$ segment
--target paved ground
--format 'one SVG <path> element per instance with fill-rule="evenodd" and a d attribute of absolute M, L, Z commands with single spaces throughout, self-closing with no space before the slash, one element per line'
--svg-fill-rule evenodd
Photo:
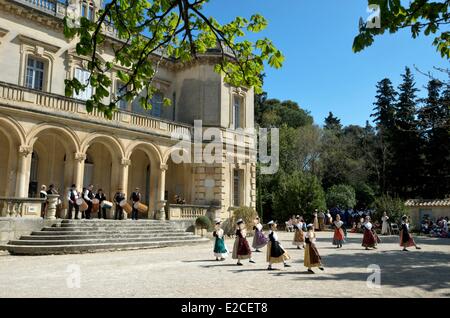
<path fill-rule="evenodd" d="M 450 297 L 450 239 L 417 238 L 423 249 L 401 252 L 397 237 L 385 237 L 378 250 L 365 251 L 360 245 L 361 234 L 350 234 L 349 241 L 342 249 L 336 250 L 331 244 L 331 233 L 319 233 L 318 246 L 326 268 L 324 272 L 317 271 L 314 275 L 307 273 L 303 265 L 303 252 L 292 248 L 290 241 L 293 233 L 279 232 L 282 243 L 292 258 L 292 268 L 282 268 L 278 265 L 276 271 L 266 271 L 265 253 L 255 253 L 256 264 L 245 263 L 239 268 L 232 259 L 217 263 L 212 256 L 212 242 L 192 247 L 175 247 L 158 249 L 75 255 L 45 256 L 12 256 L 0 251 L 0 297 L 272 297 Z M 378 264 L 381 269 L 381 288 L 369 288 L 366 281 L 373 271 L 367 272 L 369 264 Z M 227 247 L 232 248 L 232 240 L 227 240 Z M 79 270 L 80 280 L 76 274 Z"/>

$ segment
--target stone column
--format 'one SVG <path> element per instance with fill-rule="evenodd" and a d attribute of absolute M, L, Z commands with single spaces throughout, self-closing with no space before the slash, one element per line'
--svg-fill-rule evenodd
<path fill-rule="evenodd" d="M 16 190 L 15 192 L 17 197 L 27 197 L 28 195 L 29 181 L 31 165 L 31 160 L 33 148 L 29 146 L 19 146 L 19 158 L 17 174 L 16 181 Z"/>
<path fill-rule="evenodd" d="M 54 194 L 49 194 L 47 197 L 48 205 L 47 212 L 45 218 L 46 219 L 56 219 L 56 207 L 59 196 L 60 195 Z"/>
<path fill-rule="evenodd" d="M 122 158 L 121 160 L 120 167 L 119 186 L 120 186 L 124 189 L 123 190 L 127 198 L 128 194 L 127 192 L 128 190 L 128 179 L 129 167 L 131 164 L 131 160 L 126 158 Z M 117 189 L 113 189 L 113 192 L 117 191 Z"/>
<path fill-rule="evenodd" d="M 74 153 L 74 182 L 73 182 L 76 186 L 77 191 L 81 191 L 83 187 L 84 171 L 84 165 L 86 157 L 86 153 Z"/>
<path fill-rule="evenodd" d="M 166 219 L 166 215 L 165 211 L 166 201 L 164 197 L 165 195 L 165 177 L 168 166 L 167 164 L 161 164 L 160 169 L 160 175 L 159 182 L 160 180 L 159 189 L 159 201 L 158 203 L 159 207 L 157 215 L 157 219 L 161 220 L 165 220 Z"/>

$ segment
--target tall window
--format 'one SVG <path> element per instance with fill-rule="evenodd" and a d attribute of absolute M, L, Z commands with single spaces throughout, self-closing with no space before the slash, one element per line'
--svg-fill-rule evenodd
<path fill-rule="evenodd" d="M 31 89 L 43 90 L 44 70 L 44 62 L 41 61 L 29 56 L 27 61 L 26 80 L 25 78 L 26 86 L 26 87 L 33 88 Z"/>
<path fill-rule="evenodd" d="M 243 99 L 239 96 L 234 95 L 233 100 L 233 116 L 232 121 L 233 119 L 233 125 L 234 129 L 239 128 L 243 128 L 243 120 L 244 122 L 243 115 L 243 105 L 242 107 Z"/>
<path fill-rule="evenodd" d="M 234 169 L 233 174 L 233 206 L 239 207 L 241 204 L 240 199 L 240 187 L 241 183 L 240 176 L 240 172 L 238 169 Z"/>
<path fill-rule="evenodd" d="M 116 81 L 116 95 L 117 97 L 124 96 L 127 92 L 127 88 L 125 84 L 120 81 Z M 128 110 L 128 104 L 127 100 L 123 97 L 119 100 L 118 105 L 119 109 L 124 110 Z"/>
<path fill-rule="evenodd" d="M 92 95 L 92 88 L 89 82 L 90 73 L 89 71 L 78 68 L 76 68 L 75 71 L 75 77 L 80 83 L 84 85 L 88 84 L 86 88 L 82 91 L 81 91 L 73 97 L 78 99 L 85 100 L 89 99 Z"/>
<path fill-rule="evenodd" d="M 161 117 L 162 113 L 162 109 L 163 99 L 164 97 L 162 93 L 158 92 L 157 92 L 153 94 L 151 101 L 152 109 L 150 110 L 144 109 L 141 105 L 138 98 L 135 99 L 132 104 L 132 111 L 135 113 L 148 116 L 157 117 Z"/>
<path fill-rule="evenodd" d="M 82 17 L 84 17 L 92 21 L 93 21 L 95 17 L 95 13 L 93 4 L 90 2 L 86 1 L 82 1 L 81 6 L 81 13 Z"/>

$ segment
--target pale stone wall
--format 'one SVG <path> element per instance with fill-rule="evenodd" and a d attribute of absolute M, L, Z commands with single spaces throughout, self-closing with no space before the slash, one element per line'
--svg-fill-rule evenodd
<path fill-rule="evenodd" d="M 447 207 L 444 206 L 440 207 L 407 207 L 408 212 L 411 219 L 411 223 L 415 225 L 416 227 L 420 228 L 420 223 L 424 214 L 429 214 L 430 218 L 435 220 L 436 219 L 440 217 L 446 217 L 446 216 L 450 218 L 450 207 Z"/>

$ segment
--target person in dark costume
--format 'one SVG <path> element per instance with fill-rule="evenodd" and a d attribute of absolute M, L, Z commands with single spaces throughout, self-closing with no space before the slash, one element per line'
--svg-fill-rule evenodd
<path fill-rule="evenodd" d="M 46 191 L 46 186 L 42 184 L 40 192 L 40 197 L 41 199 L 45 199 L 45 201 L 41 203 L 41 217 L 44 218 L 46 213 L 47 203 L 47 195 L 48 195 Z"/>
<path fill-rule="evenodd" d="M 376 247 L 380 240 L 379 239 L 375 232 L 372 224 L 370 221 L 370 216 L 365 216 L 365 221 L 362 226 L 363 228 L 363 238 L 362 245 L 367 251 L 370 247 L 375 249 L 378 247 Z"/>
<path fill-rule="evenodd" d="M 278 241 L 278 237 L 275 231 L 278 225 L 273 221 L 271 221 L 267 224 L 270 226 L 269 237 L 269 241 L 267 245 L 267 261 L 269 264 L 267 270 L 273 270 L 272 264 L 279 263 L 283 263 L 285 267 L 290 267 L 290 265 L 286 263 L 286 260 L 290 260 L 290 256 L 286 252 Z"/>
<path fill-rule="evenodd" d="M 308 273 L 314 273 L 311 267 L 317 267 L 323 271 L 324 269 L 322 266 L 321 257 L 315 244 L 316 240 L 316 235 L 314 231 L 314 225 L 310 223 L 307 227 L 307 231 L 305 235 L 305 239 L 304 260 L 304 266 L 308 268 Z"/>
<path fill-rule="evenodd" d="M 414 240 L 409 231 L 409 220 L 407 216 L 403 216 L 402 219 L 402 223 L 400 229 L 400 246 L 404 247 L 403 248 L 403 251 L 408 251 L 407 248 L 413 246 L 417 249 L 422 249 L 418 246 L 417 246 Z"/>
<path fill-rule="evenodd" d="M 260 249 L 267 245 L 268 241 L 268 238 L 264 235 L 262 223 L 261 225 L 259 217 L 256 217 L 254 221 L 255 224 L 253 228 L 254 232 L 253 243 L 252 241 L 252 246 L 255 250 L 255 252 L 261 252 Z"/>
<path fill-rule="evenodd" d="M 76 200 L 81 197 L 80 196 L 79 193 L 76 189 L 76 185 L 74 184 L 72 184 L 72 186 L 68 194 L 68 206 L 69 204 L 68 213 L 68 219 L 72 219 L 72 211 L 75 210 L 75 214 L 74 217 L 75 219 L 79 219 L 78 215 L 79 211 L 79 207 L 76 203 Z"/>
<path fill-rule="evenodd" d="M 232 258 L 238 260 L 237 265 L 243 265 L 241 262 L 242 259 L 249 259 L 250 264 L 251 263 L 255 263 L 255 262 L 252 258 L 252 253 L 248 242 L 246 238 L 246 232 L 244 220 L 240 219 L 237 222 L 237 224 L 236 237 L 233 249 Z"/>
<path fill-rule="evenodd" d="M 99 206 L 98 217 L 99 219 L 104 218 L 102 219 L 107 219 L 106 214 L 106 207 L 102 207 L 102 202 L 106 200 L 106 197 L 102 189 L 99 189 L 95 195 L 95 197 L 98 201 L 99 199 Z"/>
<path fill-rule="evenodd" d="M 92 205 L 93 207 L 92 200 L 94 199 L 94 195 L 93 190 L 94 186 L 92 184 L 90 185 L 89 185 L 87 189 L 84 191 L 83 198 L 87 204 L 88 206 L 87 210 L 85 212 L 85 217 L 86 219 L 90 219 L 91 214 L 92 210 Z"/>
<path fill-rule="evenodd" d="M 221 220 L 217 219 L 215 223 L 215 230 L 213 233 L 214 238 L 215 236 L 214 253 L 215 258 L 216 256 L 216 261 L 224 261 L 228 255 L 228 250 L 226 246 L 225 247 L 224 236 L 224 232 L 222 228 L 221 227 Z"/>
<path fill-rule="evenodd" d="M 117 220 L 122 220 L 123 218 L 123 209 L 120 205 L 120 201 L 121 203 L 126 197 L 124 192 L 123 191 L 122 187 L 119 187 L 118 190 L 114 196 L 114 198 L 113 200 L 115 204 L 115 208 L 114 219 Z"/>
<path fill-rule="evenodd" d="M 138 220 L 138 209 L 135 208 L 135 203 L 140 201 L 141 199 L 141 195 L 139 191 L 139 188 L 135 188 L 135 190 L 132 194 L 130 198 L 130 199 L 133 203 L 132 208 L 132 217 L 130 217 L 134 220 Z"/>

